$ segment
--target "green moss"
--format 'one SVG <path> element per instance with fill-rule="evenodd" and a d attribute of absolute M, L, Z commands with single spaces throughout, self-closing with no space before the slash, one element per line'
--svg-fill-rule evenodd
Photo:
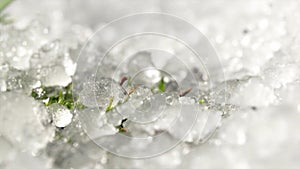
<path fill-rule="evenodd" d="M 198 104 L 203 104 L 205 102 L 204 99 L 200 99 L 198 102 L 200 103 Z"/>
<path fill-rule="evenodd" d="M 203 97 L 202 99 L 201 97 L 198 101 L 199 104 L 204 104 L 208 103 L 207 98 Z"/>
<path fill-rule="evenodd" d="M 106 109 L 106 112 L 108 112 L 112 110 L 114 108 L 112 104 L 113 104 L 114 98 L 115 97 L 111 97 L 109 104 Z"/>
<path fill-rule="evenodd" d="M 54 139 L 57 140 L 61 140 L 63 137 L 63 135 L 59 133 L 56 134 Z"/>
<path fill-rule="evenodd" d="M 86 107 L 80 103 L 78 99 L 78 98 L 73 95 L 72 87 L 72 83 L 71 82 L 68 86 L 64 87 L 59 87 L 55 86 L 51 87 L 45 87 L 43 86 L 32 90 L 31 95 L 34 99 L 39 100 L 43 100 L 43 101 L 46 107 L 52 104 L 57 103 L 66 107 L 71 110 L 72 110 L 76 107 L 79 109 L 83 109 Z"/>
<path fill-rule="evenodd" d="M 163 76 L 158 84 L 158 87 L 159 91 L 164 92 L 165 92 L 166 88 L 165 81 L 164 83 L 164 79 Z"/>
<path fill-rule="evenodd" d="M 0 23 L 6 25 L 6 24 L 10 24 L 14 22 L 14 21 L 11 17 L 10 18 L 8 14 L 0 14 Z"/>
<path fill-rule="evenodd" d="M 48 98 L 46 94 L 46 92 L 44 88 L 42 87 L 34 89 L 33 89 L 31 93 L 31 95 L 34 99 L 39 100 L 43 100 Z"/>

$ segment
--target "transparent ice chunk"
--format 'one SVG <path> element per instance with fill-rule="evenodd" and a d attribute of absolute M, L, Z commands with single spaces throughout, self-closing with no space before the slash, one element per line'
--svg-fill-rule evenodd
<path fill-rule="evenodd" d="M 63 106 L 58 104 L 52 104 L 47 108 L 49 109 L 52 116 L 53 123 L 54 123 L 56 127 L 65 127 L 69 125 L 72 121 L 73 116 L 70 110 Z"/>
<path fill-rule="evenodd" d="M 82 103 L 87 106 L 90 107 L 97 107 L 106 108 L 110 103 L 112 100 L 112 106 L 115 106 L 118 102 L 122 100 L 125 94 L 123 93 L 125 92 L 123 88 L 116 82 L 111 79 L 105 78 L 100 78 L 99 80 L 91 81 L 84 83 L 83 90 L 80 92 L 79 97 Z"/>
<path fill-rule="evenodd" d="M 19 93 L 13 92 L 9 92 L 5 93 L 1 93 L 0 100 L 1 105 L 0 110 L 0 117 L 1 121 L 0 126 L 0 133 L 5 137 L 15 146 L 22 150 L 30 152 L 35 152 L 42 148 L 46 146 L 47 143 L 53 139 L 54 135 L 54 129 L 49 123 L 49 117 L 46 108 L 32 98 L 28 96 Z"/>

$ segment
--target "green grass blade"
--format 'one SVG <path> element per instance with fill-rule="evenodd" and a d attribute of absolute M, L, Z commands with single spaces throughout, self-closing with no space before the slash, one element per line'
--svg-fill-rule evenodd
<path fill-rule="evenodd" d="M 10 3 L 14 0 L 0 0 L 0 14 Z"/>

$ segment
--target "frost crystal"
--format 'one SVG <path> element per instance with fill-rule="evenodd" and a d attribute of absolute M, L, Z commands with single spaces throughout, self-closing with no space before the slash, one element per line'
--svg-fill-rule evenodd
<path fill-rule="evenodd" d="M 118 102 L 122 100 L 124 96 L 124 91 L 120 85 L 116 82 L 111 79 L 103 78 L 101 78 L 101 79 L 84 83 L 83 89 L 80 93 L 79 96 L 81 101 L 85 106 L 92 107 L 99 107 L 106 108 L 109 104 L 111 99 L 113 99 L 112 107 L 113 106 L 115 106 Z"/>
<path fill-rule="evenodd" d="M 71 113 L 67 108 L 56 103 L 57 104 L 53 104 L 48 107 L 52 116 L 53 121 L 56 127 L 65 127 L 71 123 L 73 115 Z"/>

